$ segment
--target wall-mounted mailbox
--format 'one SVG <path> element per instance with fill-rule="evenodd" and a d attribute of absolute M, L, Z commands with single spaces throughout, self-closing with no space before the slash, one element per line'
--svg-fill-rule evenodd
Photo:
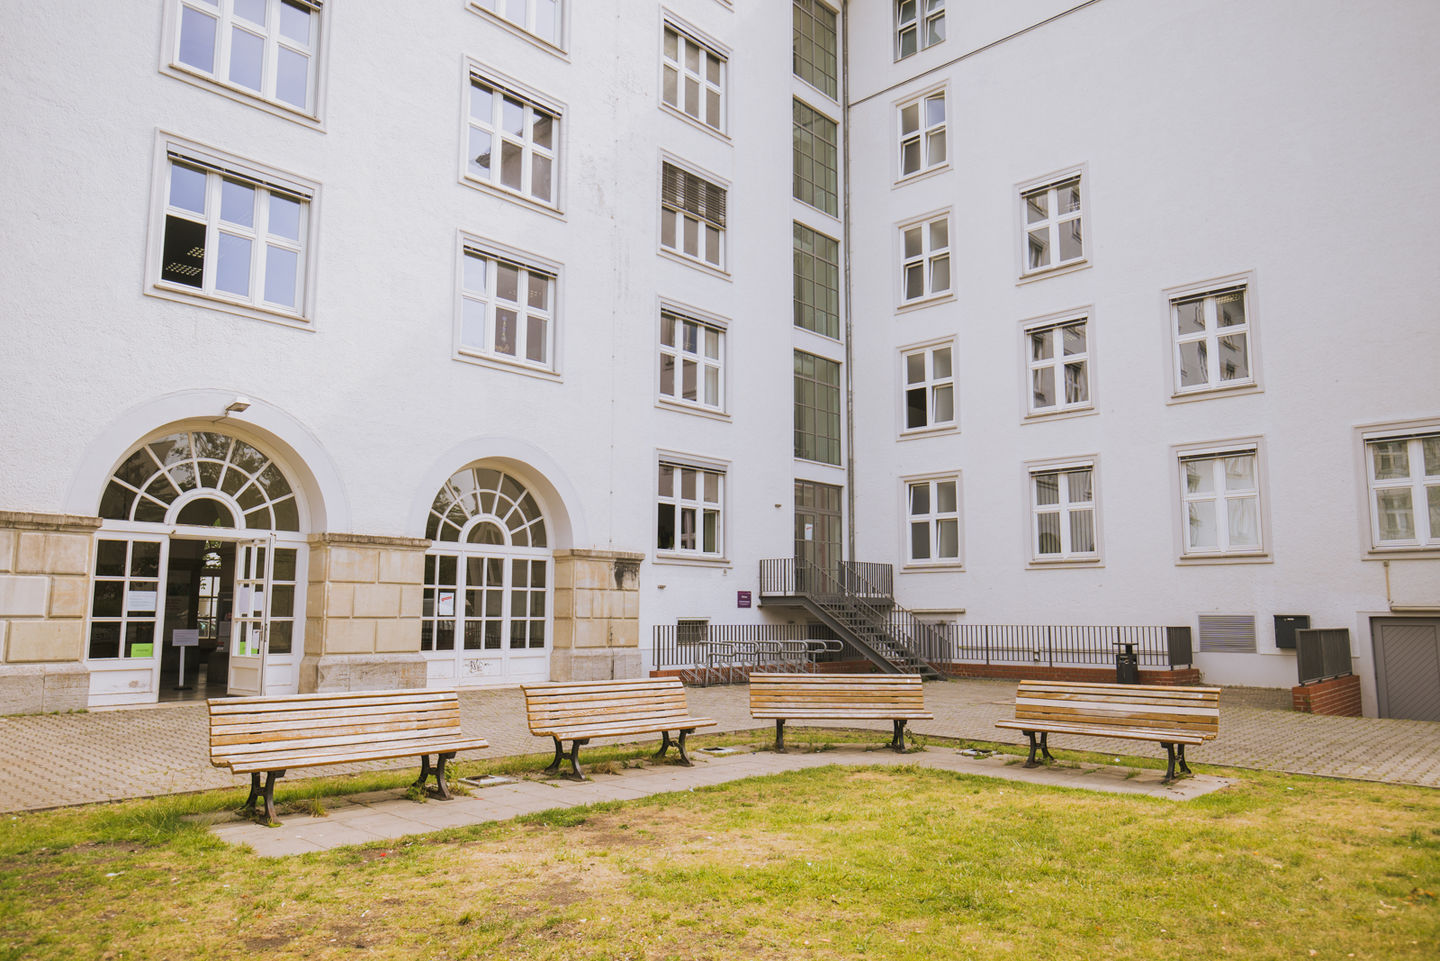
<path fill-rule="evenodd" d="M 1274 619 L 1275 635 L 1277 648 L 1287 650 L 1294 650 L 1296 646 L 1295 631 L 1310 628 L 1310 615 L 1287 615 L 1275 614 Z"/>

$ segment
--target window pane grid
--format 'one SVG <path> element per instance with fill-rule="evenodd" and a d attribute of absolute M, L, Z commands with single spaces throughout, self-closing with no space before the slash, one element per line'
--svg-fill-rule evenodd
<path fill-rule="evenodd" d="M 1025 192 L 1021 194 L 1026 236 L 1026 273 L 1082 261 L 1084 257 L 1083 244 L 1080 178 L 1074 177 L 1061 182 Z"/>
<path fill-rule="evenodd" d="M 945 346 L 911 352 L 903 355 L 905 430 L 915 430 L 953 424 L 955 420 L 953 370 L 951 347 Z"/>
<path fill-rule="evenodd" d="M 1366 446 L 1371 503 L 1373 544 L 1378 547 L 1440 546 L 1440 434 L 1426 436 L 1369 441 Z"/>
<path fill-rule="evenodd" d="M 793 193 L 795 198 L 833 216 L 838 215 L 838 171 L 837 124 L 801 101 L 793 100 Z"/>
<path fill-rule="evenodd" d="M 841 401 L 840 380 L 841 364 L 802 352 L 796 351 L 794 355 L 794 457 L 838 465 L 841 457 L 840 441 Z"/>
<path fill-rule="evenodd" d="M 833 99 L 837 99 L 838 87 L 836 14 L 818 0 L 795 0 L 793 13 L 794 41 L 793 50 L 795 75 Z"/>
<path fill-rule="evenodd" d="M 1084 319 L 1028 329 L 1026 333 L 1030 381 L 1030 411 L 1035 414 L 1090 407 L 1088 355 L 1088 324 Z"/>
<path fill-rule="evenodd" d="M 1172 332 L 1174 336 L 1175 390 L 1179 393 L 1254 383 L 1254 376 L 1251 356 L 1246 287 L 1237 287 L 1173 301 L 1171 307 Z"/>
<path fill-rule="evenodd" d="M 561 0 L 471 0 L 479 7 L 514 25 L 520 29 L 556 46 L 561 45 Z"/>
<path fill-rule="evenodd" d="M 554 207 L 556 192 L 557 143 L 559 134 L 559 116 L 512 92 L 478 78 L 472 78 L 469 103 L 467 177 L 528 197 Z"/>
<path fill-rule="evenodd" d="M 690 259 L 703 262 L 719 268 L 723 267 L 723 238 L 726 221 L 726 190 L 666 162 L 662 167 L 661 198 L 661 247 Z"/>
<path fill-rule="evenodd" d="M 896 59 L 902 59 L 945 39 L 945 0 L 897 0 L 896 13 Z"/>
<path fill-rule="evenodd" d="M 899 173 L 902 178 L 942 165 L 947 160 L 945 94 L 941 91 L 900 106 L 899 114 Z"/>
<path fill-rule="evenodd" d="M 951 286 L 948 235 L 948 217 L 941 217 L 930 221 L 901 228 L 902 247 L 901 304 L 922 300 L 948 292 Z"/>
<path fill-rule="evenodd" d="M 1086 467 L 1059 471 L 1041 471 L 1031 473 L 1033 526 L 1032 550 L 1037 560 L 1050 560 L 1095 557 L 1097 549 L 1093 484 L 1093 468 Z"/>
<path fill-rule="evenodd" d="M 496 258 L 477 250 L 465 249 L 461 282 L 460 350 L 552 370 L 554 324 L 553 312 L 555 277 L 550 273 L 517 262 Z"/>
<path fill-rule="evenodd" d="M 794 223 L 794 325 L 834 339 L 839 339 L 839 245 L 837 241 L 798 223 Z"/>
<path fill-rule="evenodd" d="M 724 474 L 718 471 L 662 462 L 659 467 L 657 534 L 656 547 L 661 551 L 710 556 L 719 556 L 723 553 L 721 517 Z"/>
<path fill-rule="evenodd" d="M 315 42 L 318 32 L 319 7 L 299 0 L 254 0 L 253 4 L 226 0 L 210 3 L 202 2 L 179 3 L 179 21 L 173 63 L 218 82 L 291 109 L 313 112 Z"/>
<path fill-rule="evenodd" d="M 907 485 L 907 532 L 909 560 L 913 562 L 932 562 L 955 561 L 959 559 L 959 531 L 958 478 L 941 479 L 913 482 Z"/>
<path fill-rule="evenodd" d="M 667 24 L 664 30 L 662 51 L 663 67 L 662 98 L 665 103 L 716 130 L 723 129 L 723 98 L 726 61 L 720 54 L 681 31 Z"/>
<path fill-rule="evenodd" d="M 695 319 L 666 311 L 661 315 L 660 372 L 660 391 L 661 397 L 714 410 L 723 409 L 723 355 L 724 329 Z"/>
<path fill-rule="evenodd" d="M 1256 453 L 1244 451 L 1220 455 L 1181 459 L 1181 491 L 1186 531 L 1186 554 L 1219 553 L 1255 553 L 1261 548 L 1257 462 Z"/>

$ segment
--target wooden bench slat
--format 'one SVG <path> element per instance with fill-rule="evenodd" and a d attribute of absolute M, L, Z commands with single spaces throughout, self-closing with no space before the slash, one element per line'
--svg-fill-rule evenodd
<path fill-rule="evenodd" d="M 307 767 L 316 767 L 344 763 L 354 763 L 489 748 L 485 739 L 471 739 L 465 741 L 396 743 L 390 746 L 361 754 L 355 752 L 333 753 L 296 751 L 282 754 L 240 758 L 225 765 L 237 774 Z"/>
<path fill-rule="evenodd" d="M 359 704 L 421 704 L 439 701 L 458 701 L 454 690 L 430 690 L 426 689 L 377 692 L 355 692 L 276 696 L 249 696 L 209 700 L 209 713 L 213 716 L 243 713 L 258 708 L 268 711 L 308 710 L 319 708 L 336 708 L 353 707 Z"/>
<path fill-rule="evenodd" d="M 614 731 L 618 734 L 648 731 L 664 731 L 703 726 L 712 726 L 717 723 L 714 719 L 679 715 L 659 719 L 639 717 L 626 721 L 573 721 L 549 726 L 532 732 L 543 736 L 559 736 L 567 740 L 571 736 L 587 736 L 586 732 L 591 732 L 590 736 L 608 736 L 601 731 Z"/>
<path fill-rule="evenodd" d="M 1043 730 L 1049 733 L 1059 733 L 1162 742 L 1184 743 L 1195 745 L 1202 744 L 1208 738 L 1193 732 L 1137 728 L 1133 727 L 1116 729 L 1096 728 L 1083 725 L 1055 724 L 1041 727 L 1021 721 L 1002 720 L 995 722 L 997 727 L 1019 730 Z"/>
<path fill-rule="evenodd" d="M 419 721 L 407 724 L 373 723 L 353 717 L 348 724 L 337 724 L 277 730 L 260 728 L 248 731 L 218 731 L 211 734 L 211 747 L 252 743 L 283 743 L 320 737 L 348 737 L 359 740 L 397 733 L 432 732 L 439 734 L 460 733 L 460 725 L 456 723 Z"/>
<path fill-rule="evenodd" d="M 356 717 L 365 717 L 368 723 L 390 723 L 401 724 L 425 721 L 451 722 L 459 723 L 459 706 L 451 705 L 441 710 L 419 711 L 388 710 L 383 712 L 370 712 L 344 711 L 320 713 L 304 717 L 294 717 L 288 714 L 263 714 L 234 715 L 212 721 L 212 730 L 236 733 L 254 730 L 284 730 L 313 728 L 353 722 Z"/>

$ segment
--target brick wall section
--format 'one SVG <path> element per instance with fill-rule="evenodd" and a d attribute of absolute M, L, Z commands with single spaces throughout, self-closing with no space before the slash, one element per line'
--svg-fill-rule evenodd
<path fill-rule="evenodd" d="M 1306 713 L 1337 716 L 1358 717 L 1362 716 L 1360 676 L 1352 674 L 1324 681 L 1292 687 L 1293 710 Z"/>

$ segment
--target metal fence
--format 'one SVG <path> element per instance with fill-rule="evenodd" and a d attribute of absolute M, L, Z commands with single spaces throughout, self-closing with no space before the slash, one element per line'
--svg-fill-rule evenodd
<path fill-rule="evenodd" d="M 1295 631 L 1298 675 L 1300 685 L 1312 683 L 1353 673 L 1352 667 L 1349 630 L 1342 629 L 1308 629 Z"/>
<path fill-rule="evenodd" d="M 1024 664 L 1051 666 L 1114 666 L 1117 653 L 1132 648 L 1141 666 L 1172 667 L 1192 664 L 1190 628 L 1156 626 L 1006 625 L 942 624 L 933 626 L 922 645 L 921 655 L 931 663 Z"/>
<path fill-rule="evenodd" d="M 869 562 L 838 562 L 823 568 L 806 561 L 797 561 L 794 557 L 760 560 L 760 596 L 794 596 L 798 594 L 836 593 L 862 597 L 893 598 L 893 567 L 889 564 Z"/>
<path fill-rule="evenodd" d="M 668 624 L 655 626 L 652 646 L 653 664 L 655 669 L 695 668 L 728 662 L 740 666 L 754 666 L 757 656 L 769 657 L 778 663 L 792 661 L 797 654 L 806 654 L 808 660 L 816 662 L 839 659 L 844 646 L 827 627 L 816 624 L 784 624 L 706 625 L 703 630 Z"/>

